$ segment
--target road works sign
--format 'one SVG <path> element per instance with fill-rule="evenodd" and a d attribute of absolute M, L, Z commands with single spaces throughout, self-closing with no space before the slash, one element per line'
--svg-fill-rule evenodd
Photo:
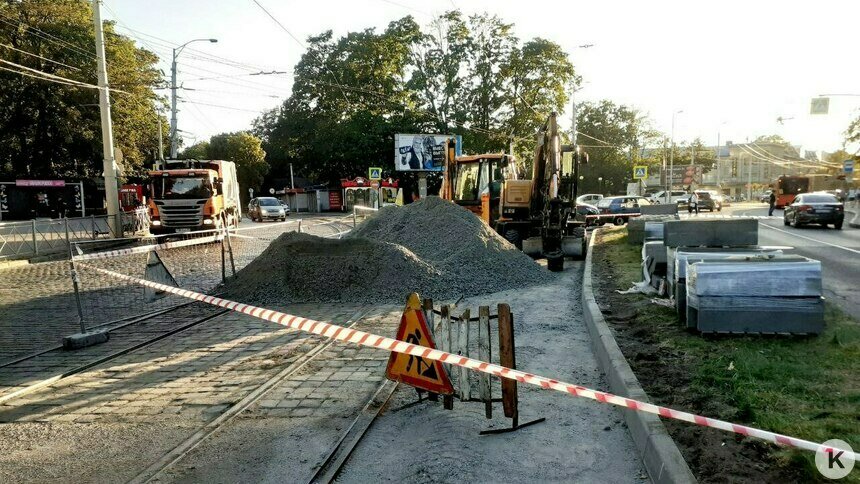
<path fill-rule="evenodd" d="M 391 352 L 385 376 L 391 380 L 405 383 L 415 387 L 439 394 L 449 395 L 454 393 L 453 387 L 444 368 L 440 362 L 423 358 L 418 356 L 395 352 Z M 408 343 L 435 349 L 436 347 L 429 329 L 417 293 L 412 293 L 409 297 L 397 333 L 396 339 Z"/>
<path fill-rule="evenodd" d="M 633 173 L 633 178 L 638 180 L 639 179 L 643 179 L 647 178 L 647 166 L 634 166 Z"/>
<path fill-rule="evenodd" d="M 382 176 L 382 168 L 378 167 L 370 167 L 368 173 L 368 178 L 371 180 L 381 180 Z"/>

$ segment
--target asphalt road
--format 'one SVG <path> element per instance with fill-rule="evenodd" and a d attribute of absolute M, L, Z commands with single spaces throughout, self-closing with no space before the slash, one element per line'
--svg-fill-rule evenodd
<path fill-rule="evenodd" d="M 836 230 L 831 227 L 823 228 L 815 225 L 796 228 L 784 226 L 782 219 L 783 210 L 776 210 L 773 218 L 760 220 L 759 243 L 763 245 L 782 245 L 795 247 L 787 254 L 797 254 L 821 261 L 825 297 L 836 304 L 856 319 L 860 319 L 860 229 L 849 227 L 850 215 L 846 215 L 846 221 L 842 230 Z M 740 215 L 767 216 L 767 207 L 763 204 L 743 204 L 723 209 L 725 214 Z"/>

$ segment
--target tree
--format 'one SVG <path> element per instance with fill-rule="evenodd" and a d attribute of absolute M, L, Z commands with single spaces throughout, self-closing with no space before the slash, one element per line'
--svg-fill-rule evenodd
<path fill-rule="evenodd" d="M 200 160 L 211 159 L 209 155 L 210 143 L 206 141 L 201 141 L 187 148 L 178 154 L 178 158 L 187 160 L 192 159 Z"/>
<path fill-rule="evenodd" d="M 846 146 L 849 144 L 855 144 L 860 143 L 860 115 L 858 118 L 854 119 L 845 130 L 844 135 L 845 137 L 843 145 Z M 857 154 L 860 153 L 860 147 L 853 153 Z"/>
<path fill-rule="evenodd" d="M 4 63 L 4 70 L 0 72 L 0 177 L 86 178 L 98 176 L 102 170 L 101 128 L 97 90 L 52 82 L 22 75 L 22 71 L 38 77 L 43 75 Z M 0 48 L 3 59 L 38 71 L 89 84 L 96 84 L 96 66 L 91 8 L 89 2 L 78 0 L 58 0 L 47 2 L 36 0 L 8 1 L 0 2 L 0 35 L 4 40 Z M 153 101 L 159 102 L 152 90 L 162 79 L 155 66 L 159 58 L 151 52 L 136 48 L 132 40 L 115 32 L 112 23 L 105 22 L 106 54 L 112 93 L 115 146 L 123 150 L 126 175 L 134 178 L 143 174 L 146 161 L 153 158 L 157 145 L 157 122 L 167 123 L 154 113 Z"/>
<path fill-rule="evenodd" d="M 754 143 L 771 143 L 778 144 L 787 145 L 790 143 L 779 135 L 773 134 L 771 135 L 762 135 L 757 137 L 754 141 Z"/>
<path fill-rule="evenodd" d="M 543 39 L 532 39 L 521 46 L 513 33 L 513 26 L 493 16 L 480 15 L 464 20 L 459 12 L 447 12 L 423 31 L 410 16 L 390 23 L 382 33 L 371 29 L 349 33 L 336 40 L 329 31 L 308 39 L 309 48 L 296 67 L 293 94 L 281 105 L 255 120 L 254 133 L 260 137 L 272 168 L 272 176 L 285 176 L 291 163 L 298 174 L 324 182 L 336 182 L 341 178 L 363 175 L 369 166 L 391 166 L 394 133 L 431 132 L 463 135 L 465 148 L 473 153 L 507 150 L 511 139 L 518 140 L 519 151 L 531 153 L 534 143 L 532 137 L 550 112 L 562 110 L 567 100 L 566 88 L 574 77 L 573 66 L 560 46 Z"/>
<path fill-rule="evenodd" d="M 209 142 L 203 141 L 191 146 L 180 154 L 180 159 L 195 159 L 202 160 L 206 159 L 231 161 L 236 163 L 238 181 L 241 188 L 240 192 L 243 198 L 248 188 L 253 188 L 256 193 L 260 191 L 264 176 L 269 172 L 269 166 L 266 161 L 266 153 L 262 148 L 262 142 L 259 138 L 248 132 L 237 132 L 233 133 L 224 133 L 212 136 Z"/>
<path fill-rule="evenodd" d="M 578 106 L 577 118 L 580 143 L 588 145 L 589 161 L 581 170 L 582 181 L 579 189 L 580 193 L 595 192 L 620 193 L 626 189 L 626 183 L 632 180 L 632 171 L 636 152 L 642 139 L 647 136 L 653 136 L 653 132 L 647 129 L 644 119 L 637 110 L 627 106 L 616 104 L 608 100 L 597 102 L 588 102 Z"/>

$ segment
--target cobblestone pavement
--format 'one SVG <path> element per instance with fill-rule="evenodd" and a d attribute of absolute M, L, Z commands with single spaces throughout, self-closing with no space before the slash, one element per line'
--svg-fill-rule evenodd
<path fill-rule="evenodd" d="M 61 261 L 24 265 L 0 270 L 0 363 L 57 345 L 63 337 L 81 330 L 68 262 Z M 147 301 L 143 289 L 138 286 L 108 278 L 97 272 L 79 267 L 82 310 L 87 327 L 166 308 L 183 301 L 173 296 Z M 209 244 L 160 251 L 159 256 L 181 286 L 201 291 L 210 291 L 221 282 L 221 258 L 220 243 Z M 281 232 L 298 229 L 296 220 L 288 224 L 253 224 L 248 231 L 243 228 L 232 240 L 236 270 L 241 269 L 263 251 Z M 343 215 L 308 215 L 302 219 L 302 230 L 316 235 L 331 236 L 349 228 Z M 90 265 L 113 270 L 130 275 L 143 276 L 147 258 L 145 254 L 90 261 Z"/>
<path fill-rule="evenodd" d="M 0 405 L 0 470 L 0 481 L 21 481 L 75 478 L 80 482 L 130 479 L 197 429 L 208 423 L 319 343 L 323 338 L 274 325 L 245 315 L 231 312 L 147 347 L 119 357 L 87 371 Z M 387 353 L 335 343 L 268 393 L 247 412 L 246 418 L 255 420 L 271 416 L 351 416 L 357 412 L 382 379 Z M 357 328 L 393 336 L 400 314 L 394 307 L 365 308 L 315 304 L 287 306 L 286 311 L 340 324 L 364 315 Z M 63 438 L 54 443 L 46 435 L 74 436 L 77 456 L 67 455 Z M 138 461 L 103 459 L 104 455 L 119 455 L 125 452 L 141 452 Z M 357 398 L 363 401 L 358 406 L 346 402 Z M 151 433 L 163 433 L 163 439 L 154 439 Z"/>

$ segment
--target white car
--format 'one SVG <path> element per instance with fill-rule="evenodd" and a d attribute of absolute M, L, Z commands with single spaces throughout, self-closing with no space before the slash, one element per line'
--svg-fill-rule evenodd
<path fill-rule="evenodd" d="M 605 197 L 601 194 L 584 194 L 576 198 L 576 205 L 583 204 L 595 205 Z"/>
<path fill-rule="evenodd" d="M 669 191 L 663 190 L 652 195 L 648 197 L 650 202 L 657 204 L 678 203 L 678 201 L 690 195 L 686 191 L 682 190 L 673 190 Z"/>

